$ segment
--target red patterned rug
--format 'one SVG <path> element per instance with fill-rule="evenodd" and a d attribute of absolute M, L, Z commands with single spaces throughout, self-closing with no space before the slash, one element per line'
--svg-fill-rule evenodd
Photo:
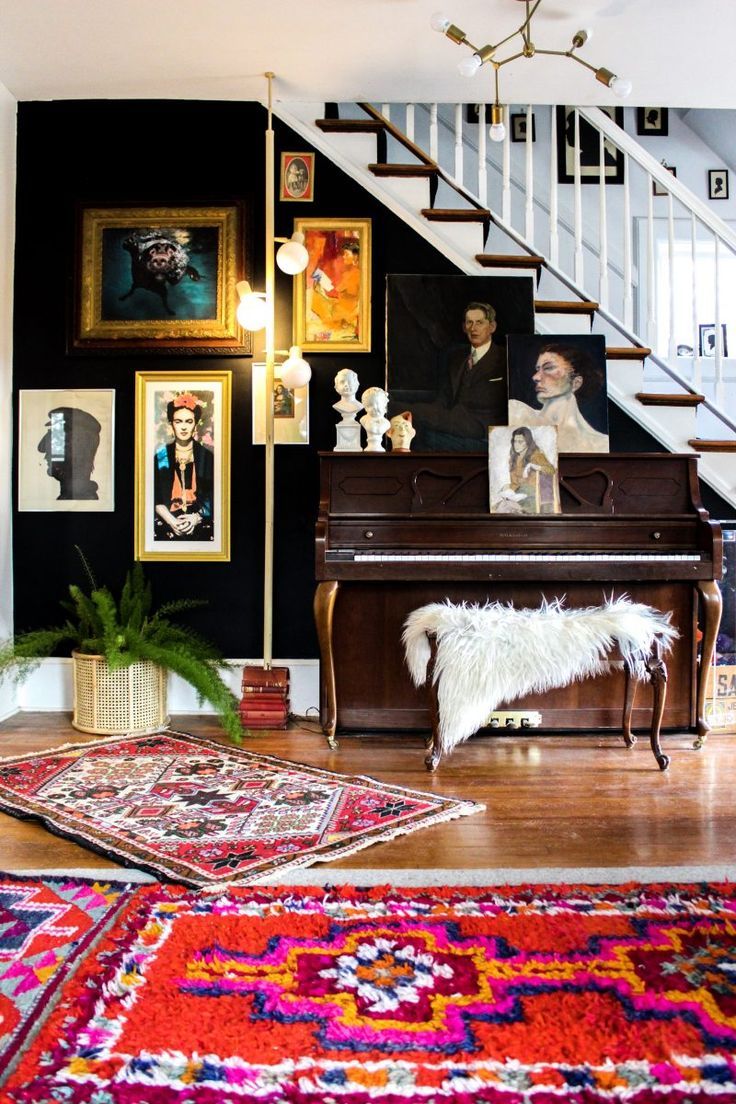
<path fill-rule="evenodd" d="M 20 878 L 0 874 L 0 1075 L 12 1060 L 32 1029 L 37 1018 L 80 959 L 131 896 L 130 886 L 119 882 L 115 887 L 88 880 L 59 877 L 37 878 Z"/>
<path fill-rule="evenodd" d="M 587 1104 L 609 1102 L 688 1104 L 736 1101 L 736 896 L 727 886 L 512 887 L 489 889 L 250 888 L 205 896 L 180 887 L 139 886 L 126 910 L 62 986 L 45 1020 L 8 1079 L 2 1099 L 17 1104 L 64 1101 L 70 1104 L 342 1104 L 445 1104 Z"/>
<path fill-rule="evenodd" d="M 70 838 L 123 864 L 149 871 L 158 877 L 208 889 L 247 884 L 272 874 L 351 854 L 371 844 L 480 810 L 484 806 L 382 783 L 366 777 L 342 775 L 219 744 L 183 733 L 168 732 L 151 736 L 126 737 L 69 745 L 55 750 L 0 760 L 0 810 L 15 816 L 37 818 L 54 833 Z"/>

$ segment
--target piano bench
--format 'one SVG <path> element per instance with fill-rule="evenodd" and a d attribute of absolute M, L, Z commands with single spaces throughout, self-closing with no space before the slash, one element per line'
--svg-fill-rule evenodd
<path fill-rule="evenodd" d="M 665 613 L 622 596 L 597 607 L 567 609 L 560 603 L 543 604 L 539 609 L 519 609 L 496 602 L 484 605 L 433 603 L 414 610 L 406 620 L 402 637 L 406 662 L 415 686 L 429 685 L 432 733 L 425 765 L 433 772 L 443 756 L 483 727 L 498 704 L 511 702 L 527 693 L 541 693 L 602 672 L 606 661 L 617 648 L 624 660 L 625 677 L 622 727 L 625 746 L 630 747 L 637 741 L 631 730 L 631 718 L 638 681 L 648 680 L 653 686 L 653 704 L 650 734 L 651 749 L 661 771 L 668 769 L 670 759 L 661 749 L 659 737 L 666 696 L 667 670 L 662 657 L 678 634 Z"/>

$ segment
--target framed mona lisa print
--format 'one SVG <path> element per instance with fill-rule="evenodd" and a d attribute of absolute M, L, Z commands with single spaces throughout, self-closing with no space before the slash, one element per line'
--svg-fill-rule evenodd
<path fill-rule="evenodd" d="M 231 373 L 227 372 L 137 372 L 135 412 L 135 558 L 139 560 L 192 561 L 230 560 L 230 520 L 229 516 Z"/>

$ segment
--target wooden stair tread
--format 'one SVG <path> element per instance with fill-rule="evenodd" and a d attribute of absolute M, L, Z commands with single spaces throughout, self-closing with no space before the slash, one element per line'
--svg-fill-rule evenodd
<path fill-rule="evenodd" d="M 542 267 L 544 263 L 544 257 L 533 255 L 508 255 L 476 254 L 475 259 L 481 266 L 488 267 L 529 268 L 534 268 L 538 269 Z"/>
<path fill-rule="evenodd" d="M 382 132 L 384 128 L 382 122 L 372 119 L 317 119 L 314 124 L 325 133 L 369 133 L 378 134 Z"/>
<path fill-rule="evenodd" d="M 536 313 L 582 314 L 592 314 L 598 310 L 599 306 L 598 302 L 578 300 L 551 301 L 543 300 L 536 300 L 534 306 Z"/>
<path fill-rule="evenodd" d="M 606 347 L 606 359 L 629 360 L 643 360 L 651 354 L 652 349 L 644 347 L 631 346 L 627 347 Z"/>
<path fill-rule="evenodd" d="M 426 164 L 406 163 L 375 163 L 368 166 L 369 171 L 378 177 L 428 177 L 438 175 L 439 169 L 435 166 Z"/>
<path fill-rule="evenodd" d="M 736 440 L 728 440 L 700 439 L 697 438 L 688 440 L 688 444 L 694 449 L 700 452 L 713 452 L 736 453 Z"/>
<path fill-rule="evenodd" d="M 640 392 L 635 395 L 636 399 L 644 405 L 655 406 L 686 407 L 696 407 L 705 401 L 705 396 L 701 394 L 687 392 L 673 393 L 648 393 Z"/>
<path fill-rule="evenodd" d="M 483 222 L 491 218 L 491 213 L 489 210 L 480 208 L 476 209 L 455 209 L 427 208 L 421 210 L 421 214 L 430 221 L 436 221 L 479 222 Z"/>

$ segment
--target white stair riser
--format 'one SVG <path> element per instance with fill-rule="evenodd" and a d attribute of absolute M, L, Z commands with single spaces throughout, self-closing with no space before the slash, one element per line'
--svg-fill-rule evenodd
<path fill-rule="evenodd" d="M 641 361 L 607 360 L 607 375 L 610 389 L 611 385 L 615 386 L 619 394 L 626 397 L 640 405 L 634 397 L 637 392 L 643 391 L 643 367 Z"/>
<path fill-rule="evenodd" d="M 408 177 L 379 177 L 380 181 L 386 192 L 417 213 L 429 207 L 430 201 L 430 191 L 429 182 L 426 178 Z"/>
<path fill-rule="evenodd" d="M 591 320 L 589 315 L 546 313 L 535 313 L 535 327 L 537 332 L 553 334 L 589 334 L 591 330 Z"/>

